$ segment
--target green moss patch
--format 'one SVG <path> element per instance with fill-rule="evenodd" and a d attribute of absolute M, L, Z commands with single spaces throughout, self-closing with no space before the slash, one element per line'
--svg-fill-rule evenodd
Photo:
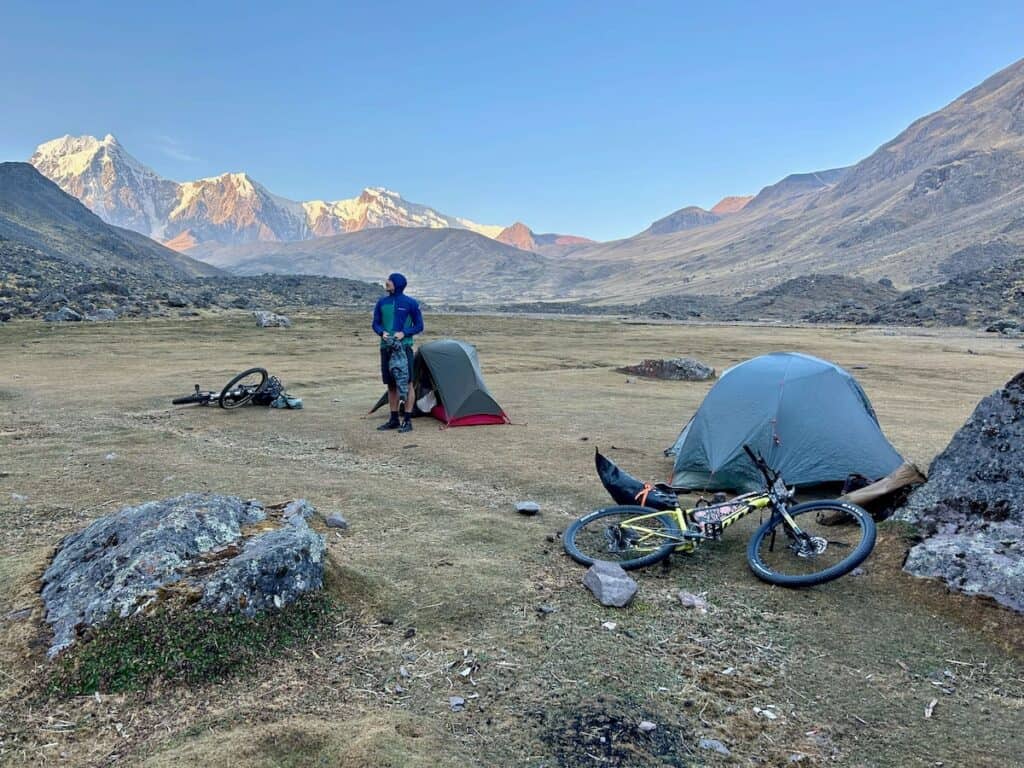
<path fill-rule="evenodd" d="M 305 596 L 283 610 L 258 614 L 250 618 L 241 615 L 162 609 L 152 614 L 115 619 L 93 630 L 59 658 L 49 684 L 50 691 L 68 695 L 90 694 L 97 691 L 108 693 L 142 689 L 152 682 L 161 680 L 191 685 L 223 678 L 249 667 L 286 648 L 311 640 L 324 625 L 332 612 L 332 605 L 327 597 L 319 594 Z"/>

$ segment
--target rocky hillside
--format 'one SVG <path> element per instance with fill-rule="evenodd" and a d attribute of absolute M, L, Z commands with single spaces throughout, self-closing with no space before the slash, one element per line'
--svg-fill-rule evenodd
<path fill-rule="evenodd" d="M 910 290 L 871 309 L 840 304 L 823 308 L 806 316 L 812 322 L 830 322 L 911 325 L 948 326 L 968 325 L 986 327 L 1004 321 L 1009 328 L 1017 329 L 1024 321 L 1024 248 L 1016 250 L 1018 258 L 971 272 L 955 275 L 947 282 L 931 288 Z"/>
<path fill-rule="evenodd" d="M 275 275 L 243 277 L 223 275 L 209 277 L 154 277 L 120 267 L 105 268 L 57 259 L 30 247 L 9 241 L 0 241 L 0 321 L 61 316 L 68 319 L 90 319 L 103 320 L 194 315 L 199 311 L 271 309 L 282 310 L 299 307 L 350 306 L 370 307 L 381 293 L 380 286 L 338 278 Z"/>
<path fill-rule="evenodd" d="M 175 279 L 193 276 L 218 274 L 219 270 L 162 246 L 134 232 L 108 225 L 74 198 L 60 189 L 27 163 L 0 163 L 0 242 L 8 247 L 13 243 L 30 248 L 54 260 L 103 269 L 116 269 L 141 277 Z"/>
<path fill-rule="evenodd" d="M 638 290 L 666 294 L 688 291 L 709 294 L 750 293 L 807 274 L 831 273 L 858 276 L 871 282 L 886 278 L 902 289 L 940 284 L 952 273 L 976 270 L 980 259 L 993 263 L 1011 258 L 1024 241 L 1020 212 L 1024 203 L 1024 59 L 999 72 L 942 109 L 913 123 L 905 131 L 851 168 L 791 176 L 766 188 L 737 212 L 713 224 L 661 235 L 650 233 L 577 251 L 575 258 L 619 267 L 616 275 L 579 283 L 576 294 L 614 301 Z"/>
<path fill-rule="evenodd" d="M 353 280 L 300 277 L 235 277 L 162 246 L 134 232 L 108 225 L 26 163 L 0 163 L 0 321 L 41 316 L 63 311 L 66 317 L 144 317 L 198 309 L 365 304 L 379 296 L 380 288 Z"/>

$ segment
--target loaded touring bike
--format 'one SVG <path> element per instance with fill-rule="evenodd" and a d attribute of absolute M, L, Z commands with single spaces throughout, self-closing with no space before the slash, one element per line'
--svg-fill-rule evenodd
<path fill-rule="evenodd" d="M 691 552 L 703 541 L 719 539 L 726 528 L 755 511 L 762 515 L 762 523 L 750 539 L 746 557 L 753 572 L 766 582 L 789 587 L 811 586 L 839 578 L 855 568 L 866 559 L 874 547 L 876 532 L 875 522 L 866 511 L 856 505 L 835 500 L 821 500 L 794 504 L 795 490 L 786 487 L 782 477 L 748 446 L 743 447 L 765 479 L 765 489 L 722 502 L 687 508 L 653 510 L 644 506 L 615 506 L 594 511 L 579 518 L 568 527 L 564 536 L 564 550 L 577 562 L 588 566 L 599 560 L 615 562 L 625 569 L 641 568 L 664 560 L 674 551 Z M 818 513 L 828 513 L 834 518 L 836 512 L 845 513 L 845 521 L 839 525 L 824 525 Z"/>
<path fill-rule="evenodd" d="M 203 391 L 197 383 L 194 388 L 194 392 L 186 396 L 173 399 L 171 404 L 178 405 L 195 404 L 206 406 L 214 402 L 222 408 L 227 409 L 233 409 L 249 404 L 258 395 L 264 392 L 268 384 L 268 373 L 264 368 L 255 367 L 242 372 L 236 376 L 220 391 Z"/>

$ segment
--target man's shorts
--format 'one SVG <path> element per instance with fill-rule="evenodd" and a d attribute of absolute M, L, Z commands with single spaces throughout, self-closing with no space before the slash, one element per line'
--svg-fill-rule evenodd
<path fill-rule="evenodd" d="M 389 387 L 397 385 L 389 370 L 389 364 L 390 352 L 385 348 L 380 348 L 381 372 L 383 383 Z M 412 345 L 406 345 L 405 350 L 407 355 L 408 367 L 410 374 L 410 384 L 412 381 L 413 368 L 414 358 L 414 353 Z"/>

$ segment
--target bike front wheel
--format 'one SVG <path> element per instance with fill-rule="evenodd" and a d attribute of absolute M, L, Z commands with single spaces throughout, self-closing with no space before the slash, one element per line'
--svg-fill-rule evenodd
<path fill-rule="evenodd" d="M 867 558 L 874 546 L 876 538 L 876 527 L 874 521 L 866 511 L 856 505 L 835 501 L 813 501 L 791 507 L 787 512 L 800 529 L 802 535 L 796 535 L 784 518 L 776 513 L 755 532 L 748 545 L 747 556 L 750 567 L 758 577 L 767 582 L 788 587 L 801 587 L 817 585 L 841 577 L 854 569 Z M 818 512 L 845 513 L 847 520 L 839 525 L 825 525 L 818 521 Z"/>
<path fill-rule="evenodd" d="M 253 397 L 264 385 L 269 377 L 265 369 L 256 367 L 244 371 L 233 378 L 222 390 L 218 399 L 218 403 L 221 408 L 230 409 L 240 407 L 249 403 Z"/>
<path fill-rule="evenodd" d="M 565 531 L 563 545 L 567 554 L 578 563 L 590 565 L 599 560 L 613 562 L 627 570 L 648 566 L 666 558 L 676 546 L 681 534 L 672 516 L 668 514 L 647 517 L 630 525 L 631 519 L 652 514 L 651 508 L 636 506 L 614 506 L 592 512 L 574 521 Z"/>

